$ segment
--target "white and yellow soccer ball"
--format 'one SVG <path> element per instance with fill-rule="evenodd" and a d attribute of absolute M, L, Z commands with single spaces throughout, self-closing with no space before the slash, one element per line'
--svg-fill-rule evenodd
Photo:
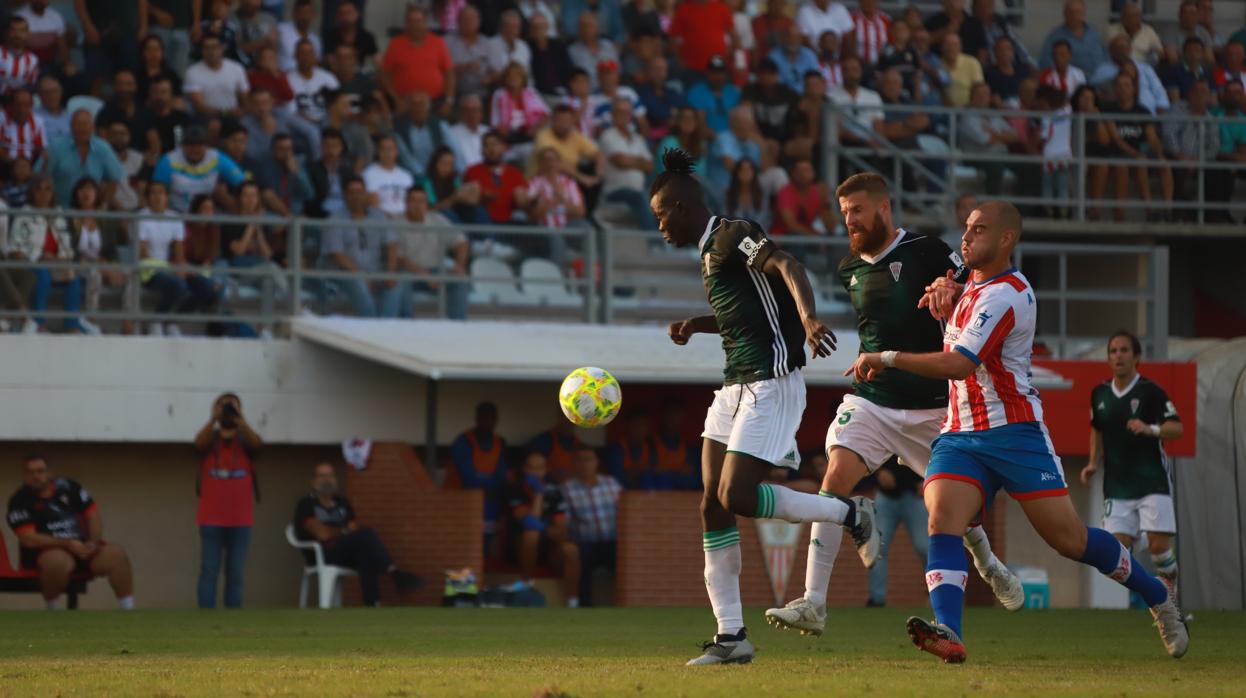
<path fill-rule="evenodd" d="M 562 382 L 559 392 L 559 404 L 566 418 L 577 426 L 590 428 L 604 426 L 613 420 L 620 411 L 622 399 L 619 383 L 609 372 L 597 367 L 582 367 L 574 370 Z"/>

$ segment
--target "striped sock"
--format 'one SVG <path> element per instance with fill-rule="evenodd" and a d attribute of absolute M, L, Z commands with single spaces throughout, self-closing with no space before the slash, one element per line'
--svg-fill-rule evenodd
<path fill-rule="evenodd" d="M 725 529 L 703 533 L 703 545 L 705 560 L 705 582 L 713 611 L 717 622 L 719 634 L 737 634 L 744 626 L 739 586 L 739 577 L 742 567 L 740 536 L 737 528 L 733 526 Z"/>
<path fill-rule="evenodd" d="M 755 518 L 769 519 L 773 518 L 795 523 L 814 521 L 844 524 L 853 510 L 852 503 L 834 495 L 815 495 L 796 491 L 782 485 L 760 484 L 757 490 L 758 503 Z"/>
<path fill-rule="evenodd" d="M 1150 607 L 1163 603 L 1168 599 L 1168 591 L 1166 586 L 1156 578 L 1147 573 L 1125 547 L 1111 534 L 1102 529 L 1088 527 L 1087 544 L 1080 561 L 1097 569 L 1102 573 L 1130 589 L 1139 593 Z"/>
<path fill-rule="evenodd" d="M 1152 560 L 1158 572 L 1161 574 L 1171 578 L 1176 578 L 1178 567 L 1174 549 L 1170 547 L 1169 549 L 1159 554 L 1152 554 Z"/>
<path fill-rule="evenodd" d="M 811 536 L 808 550 L 804 598 L 816 606 L 823 606 L 826 602 L 826 596 L 835 560 L 839 552 L 844 534 L 843 528 L 837 524 L 825 522 L 814 522 L 811 527 Z M 831 492 L 821 491 L 819 496 L 828 497 L 835 497 Z"/>
<path fill-rule="evenodd" d="M 947 534 L 933 534 L 929 538 L 926 578 L 932 608 L 937 622 L 950 628 L 963 640 L 961 627 L 968 563 L 962 536 Z"/>

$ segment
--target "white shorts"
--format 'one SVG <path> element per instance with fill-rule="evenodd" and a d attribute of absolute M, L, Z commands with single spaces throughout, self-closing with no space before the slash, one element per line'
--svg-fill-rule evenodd
<path fill-rule="evenodd" d="M 893 455 L 898 456 L 903 464 L 924 478 L 931 455 L 931 444 L 939 436 L 946 408 L 910 410 L 882 407 L 850 393 L 844 397 L 827 432 L 826 447 L 828 458 L 833 447 L 844 448 L 858 454 L 871 474 Z"/>
<path fill-rule="evenodd" d="M 1137 499 L 1106 499 L 1103 526 L 1109 533 L 1126 535 L 1136 539 L 1142 532 L 1152 532 L 1170 534 L 1176 534 L 1175 512 L 1172 497 L 1166 494 L 1153 494 Z"/>
<path fill-rule="evenodd" d="M 713 402 L 707 413 L 702 437 L 726 444 L 728 452 L 737 452 L 752 456 L 776 466 L 796 469 L 801 463 L 795 437 L 806 405 L 806 387 L 800 370 L 781 377 L 744 384 L 726 385 L 716 391 Z"/>

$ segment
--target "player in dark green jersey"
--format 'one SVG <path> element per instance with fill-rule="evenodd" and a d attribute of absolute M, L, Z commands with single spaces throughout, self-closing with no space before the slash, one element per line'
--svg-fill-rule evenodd
<path fill-rule="evenodd" d="M 693 158 L 683 150 L 671 149 L 663 154 L 664 171 L 652 185 L 650 204 L 665 241 L 678 247 L 698 246 L 702 278 L 713 314 L 672 323 L 668 332 L 675 344 L 684 345 L 697 333 L 719 334 L 726 357 L 723 387 L 716 392 L 705 422 L 702 465 L 705 488 L 701 506 L 706 585 L 718 625 L 717 634 L 688 665 L 748 663 L 755 653 L 745 631 L 739 588 L 741 554 L 735 516 L 782 519 L 793 522 L 816 521 L 844 525 L 861 544 L 878 546 L 870 500 L 823 497 L 764 482 L 775 466 L 794 468 L 799 464 L 795 437 L 805 405 L 805 387 L 801 370 L 805 363 L 805 344 L 816 357 L 828 357 L 835 347 L 835 335 L 817 319 L 812 291 L 804 267 L 772 242 L 756 222 L 715 217 L 705 206 L 703 189 L 693 174 Z"/>
<path fill-rule="evenodd" d="M 1088 485 L 1101 464 L 1104 470 L 1103 489 L 1105 500 L 1104 529 L 1113 534 L 1126 548 L 1130 548 L 1142 532 L 1146 533 L 1152 559 L 1160 576 L 1175 590 L 1177 575 L 1177 562 L 1173 548 L 1176 524 L 1168 462 L 1162 441 L 1180 438 L 1184 431 L 1175 407 L 1162 388 L 1139 374 L 1137 367 L 1141 357 L 1141 344 L 1134 334 L 1121 330 L 1111 336 L 1107 345 L 1108 361 L 1114 377 L 1095 387 L 1091 395 L 1091 436 L 1089 461 L 1081 473 L 1082 483 Z"/>
<path fill-rule="evenodd" d="M 937 352 L 943 349 L 943 332 L 939 322 L 922 305 L 928 284 L 949 274 L 954 281 L 967 275 L 962 259 L 941 240 L 912 233 L 893 226 L 887 182 L 875 173 L 859 173 L 842 182 L 836 193 L 850 238 L 850 254 L 841 261 L 837 272 L 856 312 L 861 353 L 878 352 L 888 349 L 916 352 Z M 820 493 L 831 497 L 850 493 L 860 481 L 894 456 L 919 475 L 924 476 L 931 456 L 931 444 L 938 436 L 948 408 L 948 382 L 901 371 L 887 371 L 870 381 L 854 381 L 854 392 L 844 397 L 825 437 L 828 468 Z M 798 630 L 803 634 L 821 635 L 825 627 L 827 589 L 843 536 L 837 528 L 821 523 L 812 524 L 804 595 L 781 608 L 768 609 L 765 616 L 773 626 Z M 995 557 L 981 525 L 968 530 L 964 542 L 973 555 L 976 569 L 1006 608 L 1017 611 L 1025 601 L 1020 581 Z M 866 567 L 872 567 L 876 556 L 862 555 Z"/>

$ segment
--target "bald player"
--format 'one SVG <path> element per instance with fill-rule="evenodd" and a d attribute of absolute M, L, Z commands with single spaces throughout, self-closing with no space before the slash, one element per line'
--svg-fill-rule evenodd
<path fill-rule="evenodd" d="M 1164 582 L 1148 574 L 1110 532 L 1084 526 L 1070 502 L 1061 465 L 1042 420 L 1042 406 L 1037 391 L 1030 384 L 1032 346 L 1035 332 L 1036 304 L 1033 288 L 1011 262 L 1011 255 L 1021 237 L 1022 223 L 1018 209 L 1009 203 L 990 200 L 969 214 L 960 253 L 972 273 L 947 321 L 943 352 L 918 354 L 891 350 L 860 355 L 848 373 L 866 382 L 891 369 L 949 381 L 948 413 L 940 437 L 934 442 L 924 490 L 930 537 L 926 576 L 935 622 L 913 617 L 907 621 L 908 634 L 917 647 L 953 664 L 966 660 L 961 624 L 968 561 L 961 539 L 968 525 L 982 516 L 1000 487 L 1017 500 L 1037 533 L 1060 555 L 1092 566 L 1142 596 L 1150 607 L 1167 653 L 1178 659 L 1186 653 L 1189 638 L 1183 617 Z"/>

